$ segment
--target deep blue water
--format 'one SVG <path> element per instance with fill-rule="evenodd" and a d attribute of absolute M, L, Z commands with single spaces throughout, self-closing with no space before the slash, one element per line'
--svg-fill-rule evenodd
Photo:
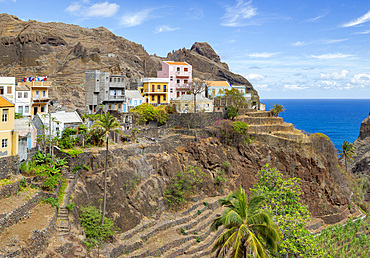
<path fill-rule="evenodd" d="M 354 142 L 357 138 L 359 134 L 361 122 L 369 115 L 370 109 L 370 99 L 261 99 L 262 103 L 266 104 L 266 110 L 270 110 L 273 106 L 273 104 L 281 104 L 287 110 L 280 115 L 284 120 L 286 122 L 292 123 L 296 128 L 309 133 L 323 133 L 329 137 L 337 149 L 341 149 L 341 146 L 344 140 L 351 142 Z"/>

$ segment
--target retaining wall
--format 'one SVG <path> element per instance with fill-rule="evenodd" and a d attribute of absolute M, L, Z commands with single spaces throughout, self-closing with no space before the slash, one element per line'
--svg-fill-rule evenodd
<path fill-rule="evenodd" d="M 20 185 L 20 181 L 18 181 L 12 184 L 5 185 L 0 188 L 0 199 L 6 198 L 6 197 L 15 195 L 18 191 L 19 185 Z"/>
<path fill-rule="evenodd" d="M 0 180 L 6 178 L 10 175 L 15 175 L 19 174 L 19 170 L 20 166 L 19 157 L 18 155 L 14 156 L 9 156 L 0 158 Z"/>

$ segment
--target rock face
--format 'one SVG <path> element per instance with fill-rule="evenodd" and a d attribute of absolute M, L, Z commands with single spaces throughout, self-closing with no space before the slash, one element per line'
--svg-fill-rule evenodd
<path fill-rule="evenodd" d="M 131 229 L 145 218 L 159 218 L 162 211 L 167 209 L 163 199 L 163 194 L 165 186 L 173 175 L 182 170 L 188 165 L 198 166 L 204 171 L 210 175 L 211 180 L 204 185 L 203 190 L 206 196 L 216 196 L 223 195 L 212 181 L 223 168 L 222 164 L 227 160 L 232 166 L 224 172 L 224 176 L 228 179 L 224 191 L 228 191 L 242 185 L 244 189 L 249 189 L 256 181 L 255 174 L 267 163 L 276 167 L 288 177 L 296 176 L 302 179 L 302 188 L 305 193 L 302 198 L 314 217 L 320 218 L 327 223 L 335 223 L 349 215 L 348 205 L 349 201 L 346 197 L 350 195 L 346 182 L 337 172 L 334 152 L 322 156 L 319 151 L 313 151 L 305 147 L 294 149 L 270 146 L 257 142 L 248 146 L 235 148 L 221 144 L 217 138 L 207 138 L 194 143 L 194 137 L 173 134 L 156 143 L 144 144 L 133 144 L 129 146 L 114 149 L 110 151 L 107 203 L 108 216 L 124 231 Z M 80 207 L 90 203 L 97 206 L 103 194 L 104 176 L 104 151 L 82 153 L 70 166 L 72 167 L 77 164 L 86 164 L 91 170 L 83 172 L 72 201 Z"/>
<path fill-rule="evenodd" d="M 43 23 L 31 20 L 23 21 L 14 16 L 6 14 L 0 14 L 0 76 L 15 76 L 17 81 L 24 77 L 48 75 L 53 84 L 51 91 L 51 97 L 59 101 L 69 109 L 84 108 L 84 72 L 88 69 L 97 69 L 114 74 L 123 74 L 131 81 L 136 81 L 143 77 L 156 77 L 156 71 L 161 69 L 161 62 L 164 58 L 148 54 L 143 46 L 117 36 L 105 28 L 101 27 L 90 29 L 62 23 Z M 204 79 L 214 71 L 214 79 L 223 79 L 234 83 L 250 85 L 248 81 L 240 75 L 236 75 L 230 72 L 226 64 L 220 62 L 219 57 L 207 43 L 195 43 L 191 50 L 183 51 L 194 53 L 193 58 L 188 62 L 193 65 L 194 76 Z M 175 55 L 167 58 L 175 58 Z M 200 66 L 195 62 L 201 62 Z"/>
<path fill-rule="evenodd" d="M 364 175 L 370 176 L 370 112 L 369 115 L 361 124 L 360 133 L 358 138 L 354 143 L 355 150 L 357 155 L 354 158 L 354 160 L 350 166 L 353 173 L 358 175 L 361 176 L 361 174 L 366 174 Z"/>

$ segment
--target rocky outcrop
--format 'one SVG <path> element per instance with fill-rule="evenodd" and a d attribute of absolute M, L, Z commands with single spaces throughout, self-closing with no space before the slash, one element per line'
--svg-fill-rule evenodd
<path fill-rule="evenodd" d="M 86 69 L 97 69 L 114 74 L 123 74 L 131 81 L 137 81 L 142 77 L 156 77 L 156 72 L 161 69 L 161 63 L 164 58 L 148 54 L 142 45 L 132 42 L 117 36 L 105 28 L 101 27 L 91 29 L 57 22 L 43 23 L 32 20 L 23 21 L 14 16 L 6 14 L 0 14 L 0 70 L 0 76 L 15 76 L 17 81 L 24 77 L 48 75 L 53 84 L 50 97 L 59 101 L 69 109 L 84 108 L 84 74 Z M 209 79 L 212 73 L 214 79 L 220 79 L 227 80 L 231 83 L 245 84 L 252 89 L 250 83 L 243 77 L 230 72 L 227 65 L 221 62 L 219 57 L 207 43 L 195 43 L 191 50 L 183 51 L 192 53 L 193 58 L 188 60 L 193 66 L 194 76 L 203 79 Z M 178 58 L 176 55 L 167 58 Z"/>
<path fill-rule="evenodd" d="M 370 176 L 370 112 L 369 115 L 361 124 L 360 133 L 358 139 L 354 142 L 354 146 L 356 154 L 353 161 L 350 166 L 353 173 L 359 176 L 364 175 Z"/>

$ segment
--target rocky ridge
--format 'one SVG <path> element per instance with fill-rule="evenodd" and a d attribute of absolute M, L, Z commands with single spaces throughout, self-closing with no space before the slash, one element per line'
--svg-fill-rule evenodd
<path fill-rule="evenodd" d="M 14 16 L 6 14 L 0 14 L 0 36 L 0 76 L 15 76 L 17 81 L 24 77 L 48 75 L 53 84 L 51 91 L 51 97 L 58 100 L 69 109 L 84 108 L 84 72 L 88 69 L 97 69 L 115 74 L 123 74 L 131 81 L 135 82 L 142 77 L 156 77 L 156 72 L 161 69 L 161 60 L 179 60 L 184 57 L 189 56 L 186 60 L 193 65 L 194 77 L 201 79 L 212 79 L 227 80 L 231 83 L 247 85 L 251 91 L 255 92 L 248 80 L 241 76 L 230 72 L 227 65 L 221 62 L 220 58 L 208 43 L 195 43 L 190 50 L 176 51 L 164 58 L 148 54 L 142 45 L 130 41 L 116 35 L 103 27 L 89 29 L 74 25 L 53 22 L 45 23 L 32 20 L 23 21 Z"/>

